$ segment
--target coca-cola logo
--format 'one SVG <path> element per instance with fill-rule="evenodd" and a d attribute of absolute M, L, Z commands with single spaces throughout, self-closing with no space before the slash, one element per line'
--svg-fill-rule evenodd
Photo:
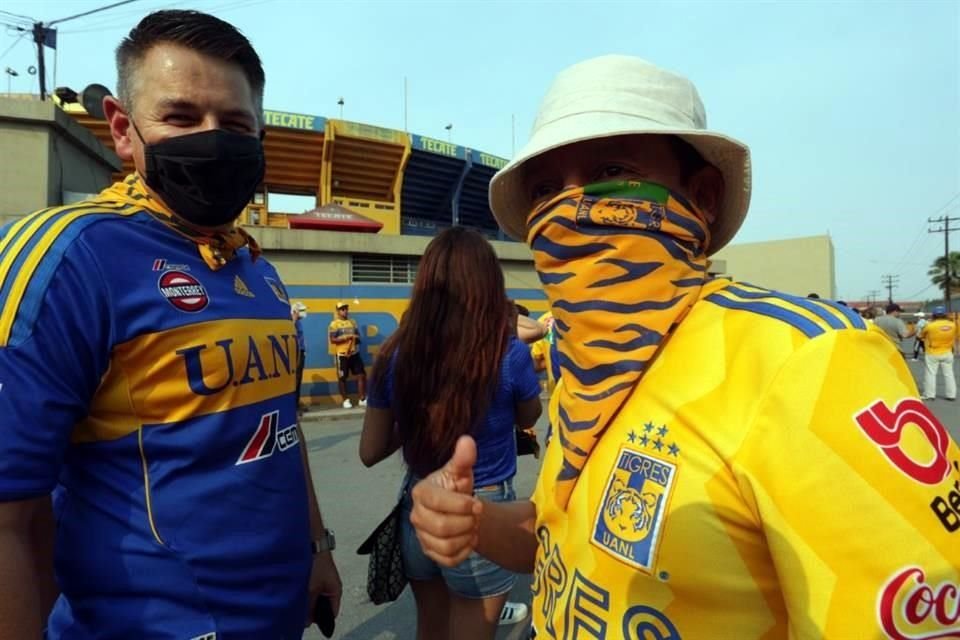
<path fill-rule="evenodd" d="M 891 577 L 881 591 L 878 603 L 880 622 L 884 632 L 891 640 L 943 640 L 960 638 L 960 585 L 949 581 L 943 581 L 936 585 L 927 583 L 926 573 L 920 567 L 908 567 Z"/>
<path fill-rule="evenodd" d="M 877 401 L 854 416 L 855 421 L 895 467 L 917 482 L 928 485 L 937 485 L 947 478 L 950 472 L 950 466 L 946 454 L 950 439 L 945 428 L 922 402 L 913 398 L 900 400 L 892 410 L 882 401 Z M 902 447 L 901 441 L 905 428 L 910 425 L 917 427 L 933 448 L 933 455 L 931 459 L 922 461 L 916 459 Z"/>

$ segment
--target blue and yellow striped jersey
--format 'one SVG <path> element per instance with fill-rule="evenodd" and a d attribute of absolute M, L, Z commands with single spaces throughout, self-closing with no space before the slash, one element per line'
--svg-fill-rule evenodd
<path fill-rule="evenodd" d="M 102 194 L 101 199 L 32 214 L 3 229 L 0 246 L 0 500 L 11 501 L 53 494 L 57 521 L 56 575 L 62 594 L 49 620 L 48 638 L 185 638 L 205 637 L 300 638 L 302 631 L 311 563 L 306 485 L 300 456 L 294 387 L 298 353 L 289 302 L 277 273 L 264 258 L 254 261 L 246 248 L 216 271 L 207 266 L 192 241 L 177 233 L 134 202 L 120 203 Z"/>
<path fill-rule="evenodd" d="M 564 461 L 560 435 L 549 442 L 535 495 L 539 548 L 534 582 L 534 623 L 538 640 L 579 638 L 754 639 L 957 638 L 960 630 L 960 451 L 931 412 L 918 400 L 914 381 L 891 343 L 845 307 L 718 280 L 710 282 L 591 452 L 565 509 L 559 503 L 553 486 Z M 564 420 L 557 391 L 551 404 L 551 424 Z"/>

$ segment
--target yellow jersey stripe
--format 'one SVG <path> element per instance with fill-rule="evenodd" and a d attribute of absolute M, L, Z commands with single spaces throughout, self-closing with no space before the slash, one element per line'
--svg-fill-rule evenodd
<path fill-rule="evenodd" d="M 122 205 L 83 204 L 78 206 L 61 207 L 32 216 L 20 228 L 12 229 L 5 240 L 12 240 L 0 263 L 0 347 L 9 344 L 14 324 L 18 317 L 25 294 L 41 264 L 46 260 L 58 261 L 69 244 L 86 225 L 77 222 L 92 222 L 95 216 L 112 215 L 131 216 L 141 211 L 126 204 Z M 59 246 L 59 250 L 53 251 L 54 246 Z"/>

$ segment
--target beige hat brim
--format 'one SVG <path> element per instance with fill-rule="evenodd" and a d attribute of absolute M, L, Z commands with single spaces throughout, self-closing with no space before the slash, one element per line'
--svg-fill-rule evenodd
<path fill-rule="evenodd" d="M 519 154 L 492 178 L 489 190 L 490 207 L 500 227 L 510 236 L 521 241 L 526 241 L 526 222 L 530 205 L 530 194 L 524 192 L 524 178 L 523 165 L 530 160 L 551 150 L 583 141 L 635 134 L 677 135 L 694 147 L 705 159 L 722 173 L 725 184 L 724 199 L 716 220 L 711 226 L 711 241 L 706 254 L 711 255 L 730 242 L 742 224 L 748 210 L 751 193 L 751 172 L 749 147 L 734 138 L 706 130 L 671 128 L 645 118 L 621 113 L 592 111 L 567 116 L 540 126 Z"/>

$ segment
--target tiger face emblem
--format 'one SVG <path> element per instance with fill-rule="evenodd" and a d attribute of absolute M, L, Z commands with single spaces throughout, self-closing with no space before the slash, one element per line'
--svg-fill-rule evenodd
<path fill-rule="evenodd" d="M 633 488 L 628 486 L 620 479 L 616 478 L 612 483 L 604 509 L 604 518 L 609 529 L 620 538 L 633 542 L 640 541 L 649 534 L 659 501 L 659 496 L 654 493 L 646 492 L 642 493 Z"/>

